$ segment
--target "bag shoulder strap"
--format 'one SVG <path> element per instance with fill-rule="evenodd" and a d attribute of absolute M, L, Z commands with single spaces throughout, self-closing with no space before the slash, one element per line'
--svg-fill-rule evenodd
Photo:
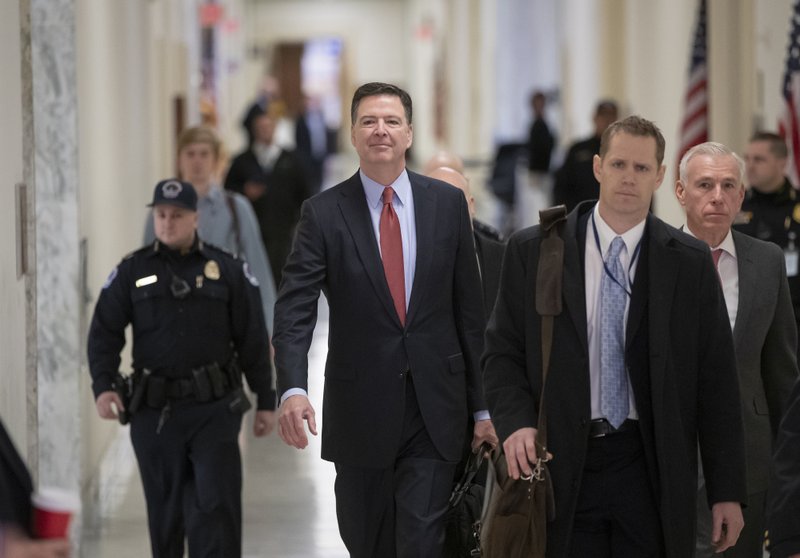
<path fill-rule="evenodd" d="M 241 232 L 240 229 L 238 214 L 235 204 L 235 199 L 232 193 L 226 190 L 224 192 L 227 204 L 231 214 L 234 235 L 236 247 L 235 254 L 238 258 L 242 256 Z"/>
<path fill-rule="evenodd" d="M 562 312 L 562 297 L 564 242 L 561 233 L 567 216 L 566 206 L 559 205 L 540 211 L 540 225 L 543 236 L 541 241 L 536 281 L 536 309 L 541 318 L 542 382 L 540 398 L 536 456 L 546 462 L 547 432 L 545 404 L 545 387 L 550 361 L 553 335 L 554 317 Z"/>

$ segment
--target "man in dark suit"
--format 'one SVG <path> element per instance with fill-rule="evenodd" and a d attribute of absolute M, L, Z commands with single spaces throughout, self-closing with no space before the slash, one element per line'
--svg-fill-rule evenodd
<path fill-rule="evenodd" d="M 301 449 L 307 446 L 305 424 L 316 435 L 315 413 L 307 397 L 307 356 L 315 323 L 319 292 L 324 291 L 330 308 L 328 353 L 323 408 L 322 458 L 335 463 L 337 474 L 335 489 L 340 534 L 353 557 L 397 556 L 402 557 L 439 556 L 444 538 L 443 522 L 455 466 L 461 456 L 464 422 L 469 411 L 476 420 L 473 445 L 494 438 L 494 430 L 486 412 L 478 362 L 482 341 L 484 314 L 466 199 L 456 188 L 405 170 L 405 153 L 412 143 L 412 104 L 407 92 L 391 84 L 369 83 L 355 91 L 351 109 L 351 140 L 359 155 L 361 169 L 348 180 L 305 201 L 276 306 L 275 347 L 281 405 L 278 431 L 285 443 Z"/>
<path fill-rule="evenodd" d="M 576 142 L 570 147 L 562 165 L 556 172 L 554 178 L 553 199 L 555 204 L 564 204 L 570 212 L 582 201 L 597 199 L 599 185 L 593 171 L 593 158 L 599 152 L 601 136 L 606 128 L 618 118 L 618 109 L 616 103 L 610 100 L 602 100 L 597 104 L 593 118 L 594 132 L 592 136 Z"/>
<path fill-rule="evenodd" d="M 258 220 L 262 238 L 270 263 L 276 286 L 280 285 L 282 269 L 291 248 L 292 238 L 300 213 L 302 202 L 311 195 L 304 169 L 293 152 L 285 150 L 274 142 L 275 119 L 269 112 L 254 116 L 252 123 L 254 140 L 248 148 L 234 158 L 225 179 L 225 188 L 245 195 L 250 201 Z"/>
<path fill-rule="evenodd" d="M 328 128 L 318 98 L 303 95 L 304 111 L 297 116 L 295 123 L 295 139 L 296 153 L 302 162 L 311 194 L 321 191 L 325 161 L 334 150 L 336 131 Z"/>
<path fill-rule="evenodd" d="M 499 286 L 499 279 L 504 247 L 499 235 L 492 227 L 476 219 L 475 200 L 471 193 L 469 181 L 461 172 L 446 166 L 432 169 L 425 173 L 428 177 L 443 181 L 461 190 L 466 198 L 473 229 L 473 237 L 480 270 L 484 306 L 488 315 L 494 306 Z"/>
<path fill-rule="evenodd" d="M 684 230 L 709 245 L 716 264 L 733 334 L 740 387 L 742 415 L 745 433 L 748 499 L 743 511 L 745 526 L 735 547 L 722 553 L 727 558 L 762 558 L 765 523 L 764 519 L 772 443 L 786 405 L 786 398 L 798 375 L 795 351 L 796 329 L 782 251 L 775 245 L 730 229 L 744 198 L 744 160 L 720 143 L 707 142 L 694 147 L 683 156 L 680 165 L 680 178 L 676 185 L 677 198 L 686 211 L 687 225 Z M 711 517 L 701 468 L 697 507 L 698 515 L 697 558 L 711 558 L 717 550 L 711 546 Z"/>
<path fill-rule="evenodd" d="M 708 247 L 647 213 L 653 194 L 663 180 L 664 137 L 653 123 L 635 116 L 614 123 L 604 132 L 593 169 L 600 185 L 599 202 L 582 204 L 568 216 L 564 229 L 563 312 L 555 318 L 551 364 L 546 380 L 547 450 L 554 456 L 550 464 L 555 501 L 555 517 L 547 526 L 547 557 L 637 557 L 686 558 L 694 553 L 698 436 L 713 512 L 713 537 L 719 551 L 734 545 L 743 524 L 740 503 L 746 498 L 742 422 L 731 331 Z M 512 235 L 506 250 L 498 299 L 487 330 L 483 363 L 486 398 L 513 478 L 531 474 L 542 384 L 541 321 L 535 310 L 540 228 L 535 226 Z"/>
<path fill-rule="evenodd" d="M 770 489 L 770 497 L 768 522 L 771 558 L 800 558 L 800 482 L 800 381 L 796 382 L 789 398 L 789 402 L 776 439 L 773 461 L 773 474 Z"/>

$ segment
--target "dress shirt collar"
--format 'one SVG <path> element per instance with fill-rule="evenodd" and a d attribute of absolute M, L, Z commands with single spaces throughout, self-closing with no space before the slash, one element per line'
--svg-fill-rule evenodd
<path fill-rule="evenodd" d="M 717 246 L 709 247 L 712 251 L 716 249 L 722 249 L 725 254 L 729 255 L 735 259 L 737 258 L 736 248 L 730 228 L 727 234 L 721 243 Z M 695 234 L 691 230 L 687 224 L 682 227 L 682 230 L 691 236 L 697 238 Z"/>
<path fill-rule="evenodd" d="M 632 257 L 643 236 L 646 220 L 645 219 L 624 233 L 618 234 L 604 221 L 599 212 L 599 204 L 596 204 L 593 210 L 593 217 L 600 245 L 601 255 L 604 261 L 611 243 L 615 237 L 620 236 L 623 240 L 625 244 L 628 257 Z M 590 232 L 591 236 L 595 233 Z"/>
<path fill-rule="evenodd" d="M 252 149 L 260 166 L 265 169 L 271 169 L 274 165 L 280 155 L 281 151 L 280 147 L 274 143 L 268 145 L 259 143 L 254 143 Z"/>
<path fill-rule="evenodd" d="M 394 189 L 394 205 L 404 206 L 405 202 L 411 199 L 411 184 L 406 169 L 397 177 L 393 183 L 385 186 L 367 177 L 362 170 L 358 170 L 369 207 L 376 208 L 382 204 L 382 196 L 384 189 L 388 186 Z"/>

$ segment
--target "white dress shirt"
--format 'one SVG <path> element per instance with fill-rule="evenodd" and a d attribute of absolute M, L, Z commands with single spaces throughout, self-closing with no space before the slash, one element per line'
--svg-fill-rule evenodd
<path fill-rule="evenodd" d="M 712 252 L 717 249 L 722 250 L 717 266 L 718 273 L 720 279 L 731 328 L 733 331 L 738 311 L 739 288 L 738 281 L 738 259 L 731 231 L 729 230 L 723 241 L 717 247 L 711 247 Z M 684 232 L 692 236 L 696 237 L 687 225 L 683 227 Z"/>
<path fill-rule="evenodd" d="M 585 271 L 585 290 L 588 344 L 590 371 L 591 419 L 606 418 L 601 411 L 600 382 L 601 310 L 600 289 L 602 277 L 605 272 L 604 261 L 613 239 L 618 236 L 622 237 L 625 246 L 618 257 L 626 276 L 626 290 L 630 294 L 638 263 L 639 246 L 645 229 L 645 220 L 636 225 L 620 236 L 601 218 L 596 204 L 587 224 L 584 259 Z M 639 419 L 632 388 L 628 377 L 629 419 Z M 631 296 L 627 296 L 623 332 L 626 332 Z"/>

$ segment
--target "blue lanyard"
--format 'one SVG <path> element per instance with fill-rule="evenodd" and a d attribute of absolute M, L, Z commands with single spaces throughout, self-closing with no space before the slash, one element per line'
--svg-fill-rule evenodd
<path fill-rule="evenodd" d="M 594 210 L 591 215 L 594 236 L 597 248 L 601 258 L 606 275 L 621 287 L 628 296 L 631 297 L 632 293 L 633 284 L 630 278 L 632 269 L 638 258 L 641 246 L 641 238 L 634 250 L 633 254 L 629 263 L 627 276 L 630 289 L 630 291 L 616 279 L 607 266 L 607 265 L 603 256 L 594 216 Z"/>

